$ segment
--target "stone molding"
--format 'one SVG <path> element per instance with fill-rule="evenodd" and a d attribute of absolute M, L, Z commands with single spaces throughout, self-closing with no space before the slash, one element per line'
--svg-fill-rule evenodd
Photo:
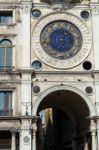
<path fill-rule="evenodd" d="M 91 3 L 90 6 L 92 10 L 92 14 L 95 15 L 99 15 L 99 4 L 95 4 Z"/>

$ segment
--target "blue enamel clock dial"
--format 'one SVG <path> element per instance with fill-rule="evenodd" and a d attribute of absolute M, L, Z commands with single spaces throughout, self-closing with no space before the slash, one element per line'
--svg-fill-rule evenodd
<path fill-rule="evenodd" d="M 73 37 L 71 33 L 64 29 L 57 29 L 51 33 L 50 37 L 50 41 L 51 47 L 55 50 L 59 52 L 65 52 L 70 50 L 73 46 L 74 41 Z"/>
<path fill-rule="evenodd" d="M 67 21 L 61 20 L 57 21 L 52 22 L 45 26 L 41 33 L 40 39 L 41 45 L 44 51 L 49 55 L 54 58 L 64 60 L 72 57 L 76 55 L 80 50 L 82 46 L 82 36 L 80 30 L 73 24 Z"/>

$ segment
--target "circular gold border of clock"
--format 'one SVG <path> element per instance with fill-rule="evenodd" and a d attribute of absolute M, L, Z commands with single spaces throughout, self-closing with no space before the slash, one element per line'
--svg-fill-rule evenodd
<path fill-rule="evenodd" d="M 88 55 L 91 49 L 92 41 L 91 36 L 86 25 L 79 19 L 72 15 L 68 13 L 54 13 L 52 14 L 51 14 L 43 18 L 38 22 L 37 23 L 34 29 L 32 38 L 33 44 L 33 49 L 38 58 L 42 60 L 45 63 L 50 66 L 55 68 L 64 69 L 71 68 L 81 63 Z M 56 21 L 58 20 L 65 20 L 70 22 L 76 26 L 80 31 L 82 35 L 82 38 L 83 42 L 82 47 L 78 53 L 79 54 L 77 54 L 71 58 L 64 60 L 62 60 L 56 59 L 48 55 L 43 49 L 40 43 L 40 35 L 44 27 L 51 22 Z"/>

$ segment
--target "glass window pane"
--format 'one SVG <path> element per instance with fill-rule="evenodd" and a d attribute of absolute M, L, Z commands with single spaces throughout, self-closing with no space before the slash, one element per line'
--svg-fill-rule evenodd
<path fill-rule="evenodd" d="M 1 16 L 1 23 L 5 23 L 6 19 L 5 21 L 5 16 Z"/>
<path fill-rule="evenodd" d="M 6 93 L 6 109 L 10 109 L 10 93 Z"/>
<path fill-rule="evenodd" d="M 11 47 L 12 45 L 11 41 L 7 40 L 3 40 L 0 42 L 0 46 L 7 47 Z"/>
<path fill-rule="evenodd" d="M 4 93 L 2 92 L 0 92 L 0 113 L 4 108 Z"/>
<path fill-rule="evenodd" d="M 5 24 L 9 23 L 12 23 L 13 14 L 12 11 L 0 11 L 0 23 L 7 23 Z"/>
<path fill-rule="evenodd" d="M 1 23 L 12 23 L 12 17 L 10 16 L 1 16 Z"/>
<path fill-rule="evenodd" d="M 12 23 L 12 16 L 7 16 L 6 19 L 6 23 Z"/>
<path fill-rule="evenodd" d="M 1 70 L 3 65 L 4 67 L 4 48 L 0 48 L 0 68 Z"/>
<path fill-rule="evenodd" d="M 11 48 L 6 48 L 6 66 L 11 66 Z"/>
<path fill-rule="evenodd" d="M 11 105 L 11 98 L 12 92 L 3 91 L 5 92 L 1 91 L 0 94 L 0 117 L 1 115 L 3 116 L 7 115 L 5 116 L 9 115 L 10 111 L 11 107 L 10 109 Z"/>

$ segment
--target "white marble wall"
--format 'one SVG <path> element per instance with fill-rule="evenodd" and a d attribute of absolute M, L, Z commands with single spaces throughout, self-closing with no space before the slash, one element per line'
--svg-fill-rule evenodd
<path fill-rule="evenodd" d="M 22 36 L 21 34 L 22 40 L 21 38 L 22 46 L 22 69 L 24 69 L 28 70 L 30 67 L 30 42 L 31 44 L 30 35 L 31 35 L 30 22 L 31 9 L 32 5 L 31 3 L 28 3 L 28 1 L 23 1 L 22 4 Z M 22 114 L 20 115 L 25 116 L 27 115 L 31 116 L 31 74 L 27 73 L 22 73 L 22 77 L 21 92 L 21 104 Z M 22 119 L 22 124 L 20 134 L 20 150 L 31 150 L 31 144 L 32 146 L 31 140 L 32 134 L 31 136 L 31 131 L 30 126 L 31 128 L 31 121 L 30 123 L 28 118 L 26 119 Z M 29 142 L 24 142 L 24 138 L 30 139 L 29 140 Z M 26 107 L 27 105 L 27 109 L 26 111 Z"/>
<path fill-rule="evenodd" d="M 99 32 L 97 32 L 99 27 L 99 5 L 97 4 L 93 4 L 91 5 L 92 11 L 92 19 L 93 33 L 93 40 L 94 54 L 94 64 L 95 62 L 94 68 L 95 70 L 99 70 Z"/>
<path fill-rule="evenodd" d="M 18 66 L 18 68 L 26 70 L 30 69 L 31 63 L 31 48 L 32 50 L 31 43 L 31 15 L 32 1 L 30 0 L 23 0 L 22 2 L 21 0 L 21 5 L 20 9 L 21 15 L 21 23 L 16 26 L 20 28 L 19 31 L 21 30 L 21 35 L 20 33 L 19 38 L 21 45 L 16 46 L 17 47 L 17 51 L 20 50 L 20 52 L 15 52 L 13 57 L 15 57 L 15 54 L 22 59 L 18 62 L 18 57 L 16 62 L 14 59 L 14 65 Z M 47 88 L 47 83 L 45 87 L 45 79 L 46 77 L 48 81 L 50 79 L 51 82 L 48 82 L 49 86 L 56 86 L 57 84 L 66 83 L 66 85 L 68 80 L 68 84 L 74 84 L 71 82 L 75 82 L 76 84 L 73 86 L 77 87 L 77 82 L 79 77 L 80 77 L 81 81 L 85 82 L 83 83 L 83 87 L 79 82 L 79 89 L 83 92 L 85 92 L 85 89 L 87 85 L 88 82 L 92 87 L 93 83 L 93 79 L 90 77 L 89 79 L 89 76 L 84 77 L 78 76 L 74 77 L 74 75 L 69 76 L 64 75 L 64 77 L 60 76 L 62 75 L 58 76 L 59 77 L 53 75 L 53 78 L 45 75 L 38 77 L 41 82 L 42 82 L 41 91 L 45 92 L 43 90 L 43 88 L 46 92 Z M 31 73 L 27 72 L 23 72 L 25 73 L 21 73 L 21 78 L 20 76 L 21 84 L 21 92 L 19 93 L 20 97 L 20 99 L 18 103 L 21 103 L 17 106 L 21 105 L 21 113 L 19 113 L 23 116 L 26 116 L 26 104 L 30 104 L 28 107 L 28 115 L 32 116 L 30 115 L 32 114 L 31 109 L 31 103 L 32 99 L 31 92 L 32 94 L 31 87 Z M 99 8 L 98 3 L 97 5 L 98 0 L 91 0 L 91 4 L 90 6 L 92 10 L 92 15 L 93 35 L 93 39 L 94 59 L 94 68 L 95 70 L 99 70 L 99 31 Z M 22 121 L 20 133 L 20 150 L 36 150 L 35 139 L 31 140 L 32 138 L 32 134 L 30 133 L 31 119 L 27 118 L 21 118 Z M 97 114 L 99 117 L 99 79 L 97 79 L 95 83 L 95 87 L 96 105 Z M 14 110 L 14 115 L 16 114 L 16 110 L 15 107 L 17 99 L 16 95 L 17 96 L 18 94 L 14 90 L 13 96 L 13 100 L 14 100 L 12 105 Z M 97 129 L 97 136 L 98 150 L 99 148 L 99 132 Z M 28 137 L 29 138 L 29 142 L 27 143 L 24 142 L 24 137 Z M 43 15 L 48 13 L 47 12 L 42 6 L 43 14 Z M 36 3 L 40 3 L 40 0 L 35 0 L 32 2 Z M 45 65 L 47 69 L 45 70 L 49 70 L 49 65 L 48 67 L 45 63 L 43 66 Z M 37 95 L 33 97 L 36 101 L 38 97 L 38 96 Z M 97 127 L 99 130 L 99 122 L 97 122 Z M 93 101 L 95 101 L 95 98 L 90 96 Z M 0 2 L 6 1 L 4 0 L 0 0 Z M 51 66 L 50 68 L 50 72 L 52 70 Z M 54 71 L 59 71 L 59 69 L 57 69 Z M 82 71 L 82 67 L 81 65 L 81 69 L 80 71 Z M 39 86 L 39 82 L 35 82 L 38 84 Z M 51 12 L 49 9 L 48 10 L 48 12 Z M 35 128 L 35 133 L 36 131 L 36 126 Z M 32 146 L 33 142 L 35 144 Z M 72 13 L 72 10 L 69 11 Z M 78 70 L 79 72 L 79 67 L 78 68 L 77 72 Z M 14 51 L 16 50 L 14 47 Z M 71 70 L 73 71 L 73 67 Z M 56 82 L 53 80 L 57 80 Z M 87 78 L 86 79 L 86 80 L 83 79 Z M 20 54 L 21 56 L 18 55 Z M 19 50 L 18 47 L 19 46 Z M 86 85 L 85 83 L 86 81 Z"/>

